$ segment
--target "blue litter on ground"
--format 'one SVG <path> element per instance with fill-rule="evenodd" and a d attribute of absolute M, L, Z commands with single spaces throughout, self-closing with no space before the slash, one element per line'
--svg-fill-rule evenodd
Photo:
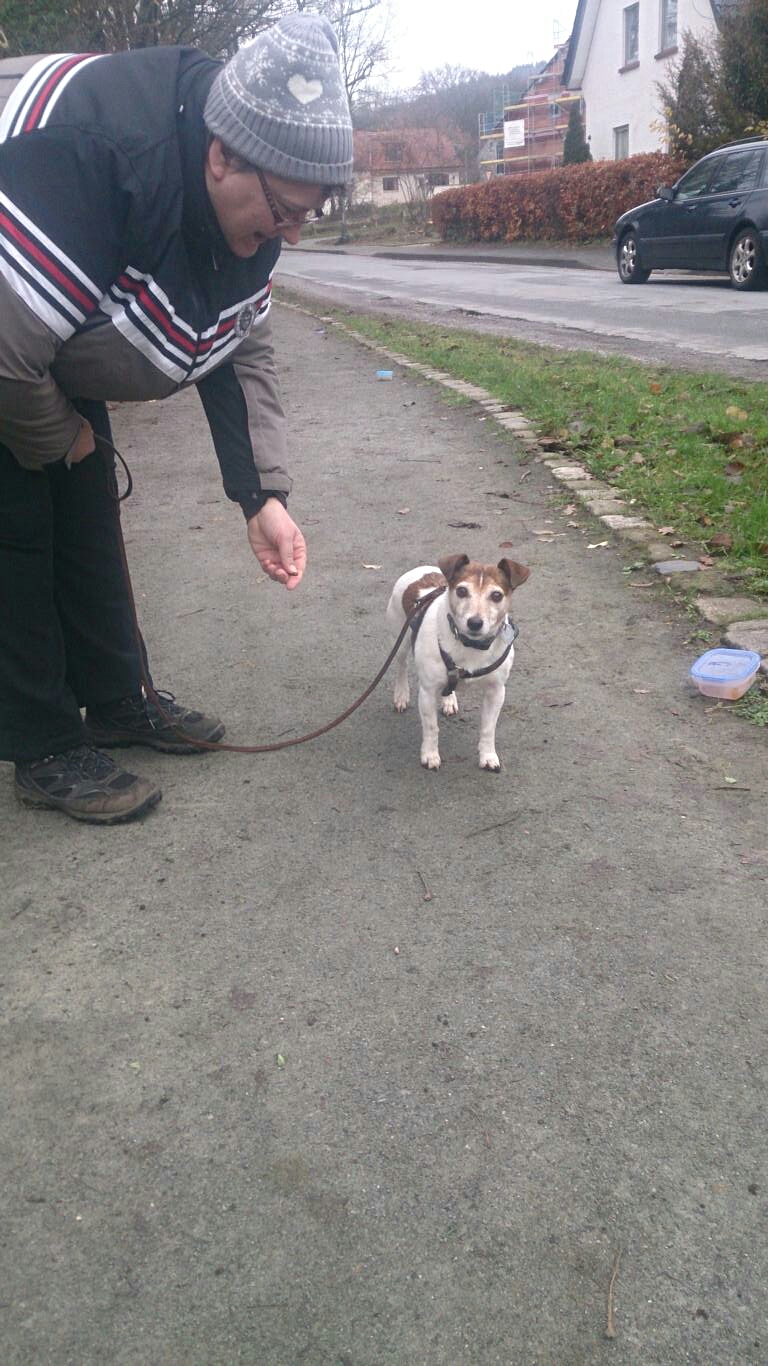
<path fill-rule="evenodd" d="M 724 648 L 708 650 L 695 661 L 690 670 L 690 677 L 702 694 L 734 701 L 744 694 L 753 682 L 761 663 L 761 657 L 756 651 Z"/>

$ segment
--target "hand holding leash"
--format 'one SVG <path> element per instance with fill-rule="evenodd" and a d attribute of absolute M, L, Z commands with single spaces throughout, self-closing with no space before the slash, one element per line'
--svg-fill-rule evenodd
<path fill-rule="evenodd" d="M 94 433 L 90 422 L 81 416 L 79 433 L 65 459 L 66 466 L 70 469 L 72 465 L 80 462 L 95 451 L 96 445 Z"/>

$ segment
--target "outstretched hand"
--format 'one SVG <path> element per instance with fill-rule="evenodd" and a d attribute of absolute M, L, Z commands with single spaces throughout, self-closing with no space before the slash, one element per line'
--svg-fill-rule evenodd
<path fill-rule="evenodd" d="M 249 543 L 262 568 L 271 579 L 282 584 L 290 590 L 298 586 L 303 576 L 307 558 L 306 544 L 302 533 L 278 499 L 270 498 L 258 513 L 249 519 L 247 525 Z"/>

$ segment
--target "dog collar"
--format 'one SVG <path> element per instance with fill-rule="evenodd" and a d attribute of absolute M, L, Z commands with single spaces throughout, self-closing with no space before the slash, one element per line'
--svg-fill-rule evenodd
<path fill-rule="evenodd" d="M 448 696 L 454 691 L 458 681 L 475 679 L 489 674 L 497 669 L 506 660 L 519 633 L 518 628 L 506 617 L 504 624 L 494 639 L 501 635 L 506 641 L 506 647 L 498 659 L 486 667 L 475 670 L 468 670 L 458 667 L 450 655 L 440 646 L 440 653 L 447 672 L 447 681 L 442 690 L 442 696 Z M 458 639 L 464 639 L 459 634 Z"/>

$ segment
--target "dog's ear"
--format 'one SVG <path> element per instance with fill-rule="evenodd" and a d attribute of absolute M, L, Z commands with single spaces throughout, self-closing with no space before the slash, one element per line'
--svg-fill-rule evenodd
<path fill-rule="evenodd" d="M 530 573 L 530 569 L 514 561 L 503 559 L 499 561 L 497 566 L 509 584 L 510 591 L 512 591 L 525 582 L 529 577 Z"/>
<path fill-rule="evenodd" d="M 438 560 L 438 566 L 449 584 L 457 576 L 470 562 L 469 557 L 465 554 L 459 554 L 446 556 Z"/>

